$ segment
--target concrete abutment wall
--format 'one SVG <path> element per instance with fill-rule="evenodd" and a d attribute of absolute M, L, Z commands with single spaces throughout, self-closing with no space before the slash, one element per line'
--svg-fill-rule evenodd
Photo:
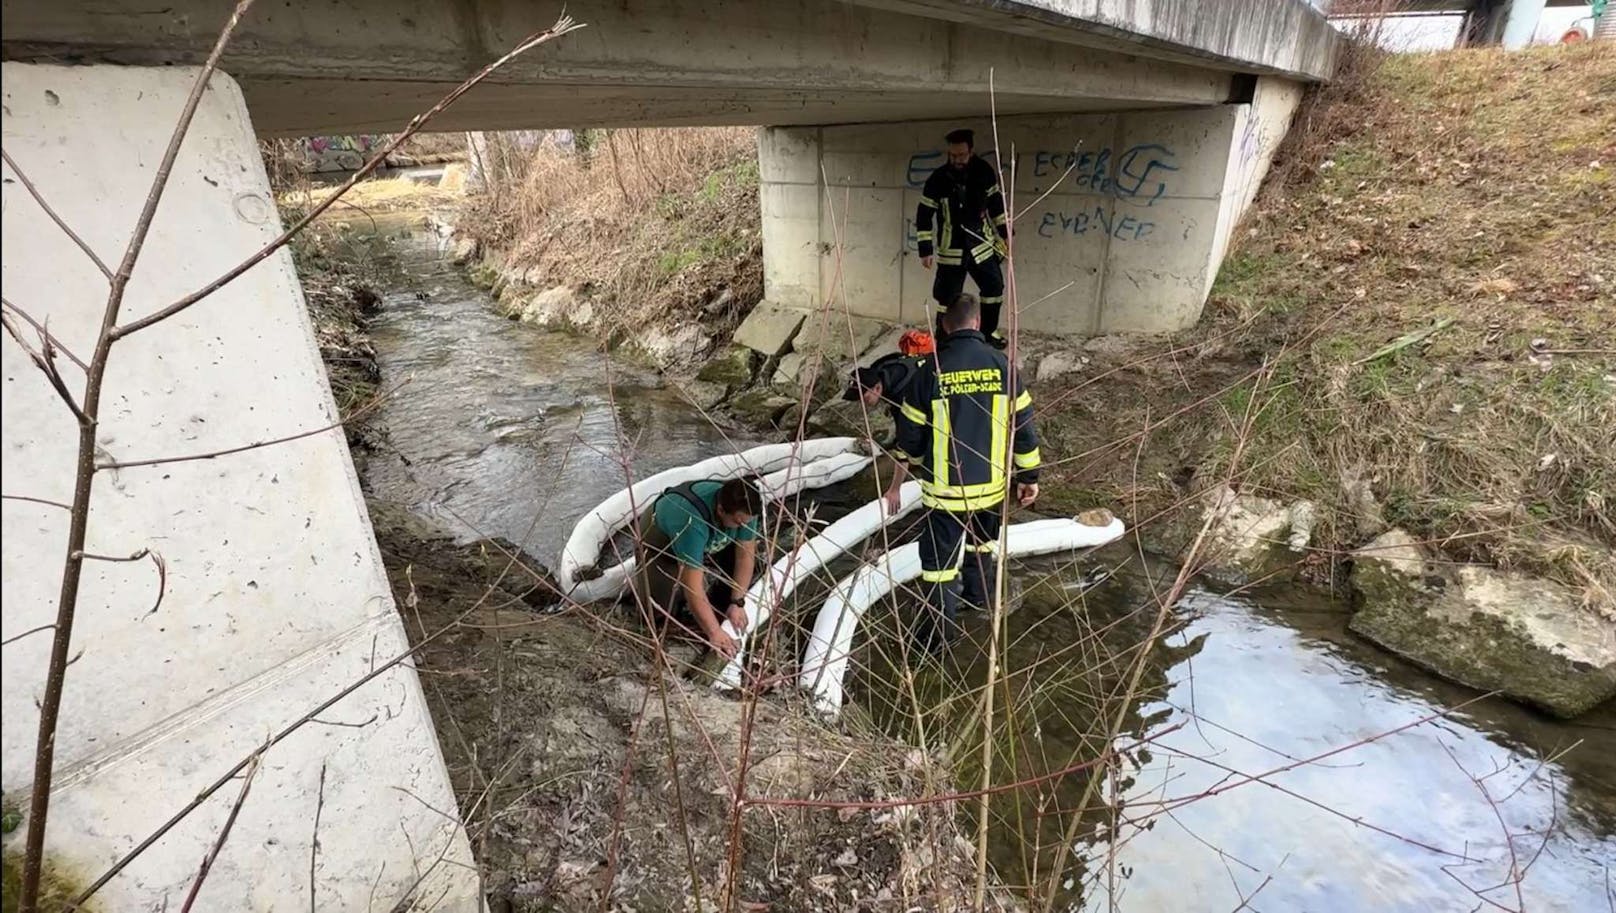
<path fill-rule="evenodd" d="M 159 574 L 150 561 L 86 564 L 62 706 L 47 848 L 55 864 L 83 879 L 95 878 L 266 739 L 408 648 L 342 432 L 339 428 L 270 447 L 209 459 L 102 472 L 95 482 L 86 549 L 93 554 L 128 555 L 146 547 L 166 559 L 166 587 L 158 606 Z M 268 751 L 228 841 L 198 897 L 197 910 L 295 909 L 313 894 L 319 910 L 388 909 L 412 896 L 426 909 L 479 910 L 480 888 L 447 774 L 415 671 L 406 664 L 384 672 Z M 101 459 L 136 460 L 210 452 L 327 427 L 337 416 L 290 254 L 285 249 L 177 318 L 126 338 L 112 349 L 97 436 Z M 4 147 L 53 207 L 107 263 L 117 264 L 197 71 L 193 68 L 60 67 L 4 63 Z M 281 233 L 281 226 L 240 90 L 231 78 L 217 73 L 198 107 L 128 290 L 122 320 L 142 317 L 213 280 Z M 66 348 L 87 357 L 93 350 L 109 286 L 97 269 L 49 219 L 7 166 L 4 185 L 4 296 L 48 325 Z M 71 502 L 78 425 L 24 352 L 9 339 L 0 348 L 5 380 L 0 445 L 6 493 Z M 7 639 L 54 620 L 69 517 L 61 508 L 6 498 L 3 509 L 3 634 Z M 241 787 L 233 782 L 211 798 L 102 889 L 96 904 L 107 911 L 178 909 Z M 7 643 L 1 679 L 4 793 L 27 804 L 50 633 Z M 83 372 L 61 360 L 68 387 L 82 390 Z"/>
<path fill-rule="evenodd" d="M 1302 96 L 1299 83 L 1263 77 L 1250 103 L 1137 112 L 1001 117 L 996 124 L 980 118 L 873 125 L 767 128 L 759 132 L 766 296 L 774 306 L 810 311 L 825 305 L 893 323 L 927 324 L 933 275 L 919 264 L 913 221 L 921 187 L 931 171 L 944 161 L 943 134 L 957 126 L 975 128 L 979 155 L 999 162 L 1006 186 L 1014 186 L 1016 287 L 1024 330 L 1071 335 L 1180 330 L 1197 322 L 1236 224 L 1251 202 Z"/>

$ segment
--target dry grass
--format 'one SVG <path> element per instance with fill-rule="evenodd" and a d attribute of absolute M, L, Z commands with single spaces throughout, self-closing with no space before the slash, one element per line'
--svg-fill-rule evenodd
<path fill-rule="evenodd" d="M 1131 369 L 1079 393 L 1049 425 L 1071 455 L 1137 430 L 1145 408 L 1159 418 L 1226 387 L 1267 359 L 1274 373 L 1262 391 L 1253 468 L 1242 474 L 1245 487 L 1281 498 L 1311 498 L 1325 508 L 1325 548 L 1346 549 L 1361 543 L 1362 511 L 1345 493 L 1344 474 L 1366 478 L 1390 522 L 1438 542 L 1449 557 L 1544 573 L 1581 589 L 1589 603 L 1611 608 L 1616 590 L 1616 351 L 1616 105 L 1616 47 L 1591 45 L 1516 53 L 1469 51 L 1385 58 L 1311 104 L 1279 178 L 1262 199 L 1237 252 L 1225 263 L 1204 324 L 1171 345 L 1205 343 L 1182 356 Z M 1067 487 L 1116 496 L 1148 511 L 1217 472 L 1231 441 L 1229 421 L 1252 395 L 1248 383 L 1187 414 L 1166 450 L 1146 455 L 1136 480 L 1133 448 L 1116 448 L 1058 468 Z M 1443 327 L 1420 341 L 1377 356 L 1383 347 L 1441 321 Z"/>
<path fill-rule="evenodd" d="M 530 284 L 574 286 L 589 294 L 605 314 L 608 332 L 659 323 L 670 314 L 689 315 L 723 297 L 723 304 L 701 318 L 710 326 L 733 326 L 763 295 L 757 165 L 751 131 L 737 128 L 588 131 L 580 134 L 580 154 L 572 155 L 545 148 L 511 163 L 503 154 L 490 170 L 502 176 L 487 193 L 472 199 L 457 226 L 528 270 Z"/>

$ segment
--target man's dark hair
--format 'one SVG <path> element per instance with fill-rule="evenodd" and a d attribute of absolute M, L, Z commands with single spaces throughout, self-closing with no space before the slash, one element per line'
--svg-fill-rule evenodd
<path fill-rule="evenodd" d="M 961 293 L 953 298 L 949 303 L 944 316 L 945 322 L 954 329 L 960 329 L 980 320 L 980 306 L 977 298 L 969 293 Z"/>
<path fill-rule="evenodd" d="M 760 516 L 762 508 L 762 495 L 756 484 L 749 479 L 732 479 L 723 483 L 716 498 L 716 507 L 722 512 L 731 514 L 742 513 L 752 517 Z"/>
<path fill-rule="evenodd" d="M 974 149 L 974 131 L 970 129 L 961 128 L 949 132 L 945 138 L 948 144 L 964 144 L 969 148 Z"/>

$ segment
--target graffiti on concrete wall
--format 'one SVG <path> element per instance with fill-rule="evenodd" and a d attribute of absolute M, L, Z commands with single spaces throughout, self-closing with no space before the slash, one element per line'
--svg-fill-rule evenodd
<path fill-rule="evenodd" d="M 299 141 L 301 154 L 313 172 L 358 170 L 373 151 L 383 145 L 388 139 L 388 135 L 366 134 L 305 137 Z"/>
<path fill-rule="evenodd" d="M 1160 143 L 1139 143 L 1118 153 L 1109 147 L 1093 150 L 1043 150 L 1016 154 L 1013 170 L 1019 176 L 1028 175 L 1035 180 L 1056 180 L 1082 193 L 1106 196 L 1149 208 L 1168 194 L 1173 173 L 1180 170 L 1172 149 Z M 1107 236 L 1119 241 L 1139 241 L 1154 235 L 1157 223 L 1134 213 L 1115 212 L 1107 205 L 1084 205 L 1068 210 L 1054 209 L 1045 212 L 1030 234 L 1046 240 Z M 944 152 L 924 149 L 910 155 L 905 177 L 908 188 L 920 189 L 933 171 L 947 160 Z M 918 250 L 912 213 L 904 214 L 904 248 L 912 252 Z M 987 152 L 981 157 L 996 164 L 993 152 Z"/>

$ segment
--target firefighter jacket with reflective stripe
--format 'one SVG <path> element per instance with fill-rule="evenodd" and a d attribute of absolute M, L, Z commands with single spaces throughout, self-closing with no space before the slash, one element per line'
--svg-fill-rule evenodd
<path fill-rule="evenodd" d="M 967 330 L 951 334 L 910 384 L 899 406 L 907 421 L 900 424 L 897 449 L 909 455 L 914 475 L 921 481 L 924 505 L 955 513 L 994 508 L 1004 501 L 1009 481 L 1036 483 L 1041 462 L 1030 394 L 1018 382 L 1011 386 L 1008 360 L 1003 353 L 991 347 L 979 331 Z"/>
<path fill-rule="evenodd" d="M 1005 203 L 995 169 L 981 158 L 973 156 L 965 168 L 959 171 L 946 164 L 934 171 L 924 184 L 915 220 L 919 254 L 923 257 L 935 255 L 942 265 L 960 265 L 968 251 L 976 263 L 984 263 L 1002 252 L 1001 242 L 1008 234 Z"/>
<path fill-rule="evenodd" d="M 892 458 L 908 463 L 912 462 L 912 455 L 902 449 L 901 443 L 905 435 L 905 426 L 910 423 L 902 407 L 903 400 L 908 389 L 930 359 L 926 356 L 911 356 L 900 352 L 884 355 L 871 364 L 870 369 L 878 373 L 882 386 L 882 399 L 887 407 L 896 431 L 893 446 L 889 448 Z"/>

